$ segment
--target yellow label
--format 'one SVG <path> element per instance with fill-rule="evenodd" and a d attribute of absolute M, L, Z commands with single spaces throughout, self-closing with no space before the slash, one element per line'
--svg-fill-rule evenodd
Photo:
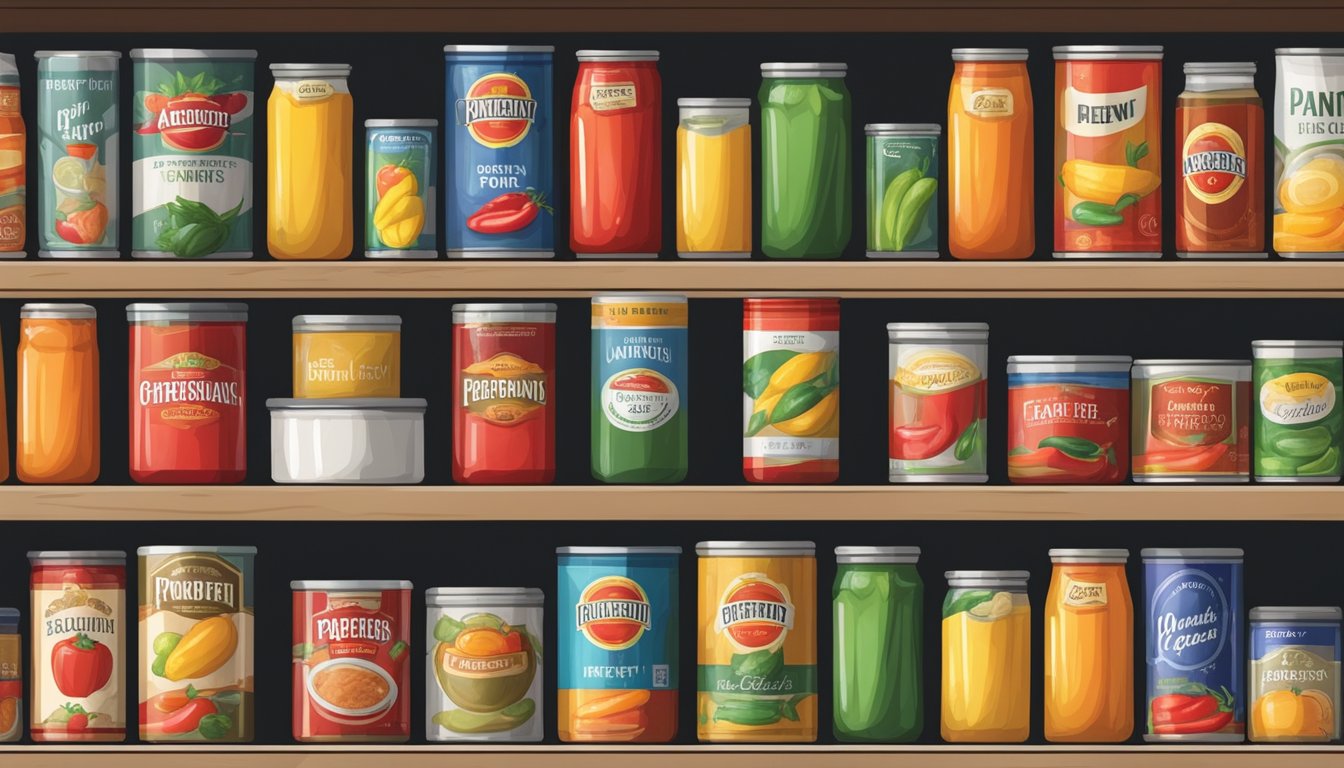
<path fill-rule="evenodd" d="M 688 304 L 684 302 L 669 303 L 655 302 L 623 302 L 619 303 L 592 303 L 592 328 L 613 327 L 684 327 L 688 322 Z"/>
<path fill-rule="evenodd" d="M 1284 425 L 1296 425 L 1320 421 L 1330 414 L 1335 407 L 1336 393 L 1333 383 L 1326 377 L 1310 372 L 1297 372 L 1277 377 L 1265 382 L 1261 387 L 1259 395 L 1262 415 L 1271 422 Z"/>
<path fill-rule="evenodd" d="M 935 349 L 923 349 L 899 362 L 894 379 L 898 386 L 907 392 L 927 394 L 957 389 L 981 380 L 981 372 L 977 364 L 965 356 L 949 350 Z"/>
<path fill-rule="evenodd" d="M 400 333 L 387 331 L 367 332 L 320 331 L 293 334 L 294 363 L 293 380 L 294 398 L 400 397 Z"/>

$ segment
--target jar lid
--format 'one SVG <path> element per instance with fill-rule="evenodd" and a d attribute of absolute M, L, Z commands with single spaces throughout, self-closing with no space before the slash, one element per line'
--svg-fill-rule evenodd
<path fill-rule="evenodd" d="M 1089 61 L 1112 60 L 1161 60 L 1163 56 L 1163 46 L 1122 45 L 1067 45 L 1065 46 L 1055 46 L 1052 50 L 1055 60 L 1074 60 Z"/>
<path fill-rule="evenodd" d="M 498 606 L 540 606 L 544 604 L 544 594 L 541 589 L 529 587 L 438 587 L 426 589 L 426 605 L 475 607 Z"/>
<path fill-rule="evenodd" d="M 813 557 L 815 553 L 815 543 L 810 541 L 703 541 L 696 544 L 696 552 L 700 557 Z"/>
<path fill-rule="evenodd" d="M 1128 549 L 1064 549 L 1052 548 L 1047 552 L 1053 563 L 1080 564 L 1094 563 L 1101 564 L 1123 564 L 1127 562 L 1129 554 Z"/>
<path fill-rule="evenodd" d="M 1027 582 L 1030 577 L 1030 572 L 1022 570 L 987 571 L 983 570 L 963 570 L 959 571 L 946 571 L 944 575 L 950 587 L 1017 587 L 1025 589 Z"/>
<path fill-rule="evenodd" d="M 940 136 L 942 131 L 941 124 L 919 123 L 871 123 L 864 126 L 865 135 L 872 136 Z"/>
<path fill-rule="evenodd" d="M 256 555 L 258 551 L 255 546 L 221 546 L 205 545 L 199 546 L 154 545 L 137 548 L 137 556 L 197 553 L 205 553 L 227 555 Z"/>
<path fill-rule="evenodd" d="M 134 60 L 224 60 L 228 59 L 241 60 L 256 60 L 258 51 L 249 49 L 191 49 L 169 48 L 144 48 L 131 50 L 130 58 Z"/>
<path fill-rule="evenodd" d="M 341 78 L 348 77 L 352 68 L 350 64 L 336 63 L 274 63 L 268 66 L 275 78 L 322 77 L 332 77 Z"/>
<path fill-rule="evenodd" d="M 760 65 L 762 77 L 773 78 L 842 78 L 846 76 L 847 70 L 847 64 L 838 62 L 767 62 Z"/>
<path fill-rule="evenodd" d="M 1275 54 L 1281 56 L 1344 56 L 1344 48 L 1302 47 L 1286 47 L 1275 49 Z"/>
<path fill-rule="evenodd" d="M 1218 366 L 1235 367 L 1251 366 L 1252 361 L 1248 359 L 1135 359 L 1132 364 L 1136 368 L 1143 366 L 1189 366 L 1212 367 Z"/>
<path fill-rule="evenodd" d="M 292 319 L 292 331 L 297 332 L 376 331 L 401 331 L 402 317 L 395 315 L 298 315 Z"/>
<path fill-rule="evenodd" d="M 96 309 L 90 305 L 79 303 L 32 303 L 23 305 L 20 310 L 20 317 L 30 319 L 96 319 Z"/>
<path fill-rule="evenodd" d="M 82 564 L 97 565 L 101 564 L 124 565 L 126 557 L 125 551 L 110 550 L 67 551 L 48 550 L 44 551 L 27 551 L 27 557 L 30 561 L 35 563 L 39 561 L 55 565 L 66 564 Z"/>
<path fill-rule="evenodd" d="M 953 62 L 1008 62 L 1027 61 L 1029 53 L 1027 48 L 953 48 L 952 53 Z"/>
<path fill-rule="evenodd" d="M 914 546 L 837 546 L 835 550 L 836 559 L 838 564 L 916 564 L 921 554 L 921 547 Z"/>
<path fill-rule="evenodd" d="M 747 98 L 696 97 L 694 98 L 678 98 L 676 103 L 679 108 L 703 108 L 736 109 L 750 108 L 751 100 Z"/>
<path fill-rule="evenodd" d="M 1253 62 L 1188 62 L 1183 65 L 1183 70 L 1185 75 L 1254 75 L 1257 71 L 1257 64 Z"/>
<path fill-rule="evenodd" d="M 659 51 L 653 50 L 615 50 L 583 49 L 576 51 L 576 59 L 581 62 L 627 62 L 658 61 L 660 57 Z"/>
<path fill-rule="evenodd" d="M 468 303 L 451 305 L 453 323 L 510 321 L 519 322 L 531 322 L 554 323 L 557 305 L 553 303 Z"/>
<path fill-rule="evenodd" d="M 1344 347 L 1344 340 L 1253 340 L 1251 343 L 1253 354 L 1259 350 L 1276 349 L 1293 349 L 1300 350 L 1305 349 L 1334 351 L 1337 355 Z"/>
<path fill-rule="evenodd" d="M 637 294 L 623 294 L 621 295 L 605 295 L 593 296 L 591 300 L 592 304 L 648 303 L 687 303 L 687 296 L 654 294 L 645 295 Z"/>
<path fill-rule="evenodd" d="M 363 122 L 366 128 L 384 128 L 413 127 L 430 128 L 437 127 L 440 122 L 436 119 L 419 119 L 411 118 L 409 119 L 367 119 Z"/>
<path fill-rule="evenodd" d="M 913 341 L 925 340 L 941 342 L 953 341 L 976 342 L 987 342 L 989 331 L 989 324 L 980 322 L 934 323 L 913 323 L 898 322 L 888 323 L 886 327 L 890 341 Z"/>
<path fill-rule="evenodd" d="M 1152 560 L 1172 560 L 1176 561 L 1205 560 L 1235 560 L 1240 561 L 1244 556 L 1244 550 L 1240 548 L 1146 548 L 1141 550 L 1141 556 L 1145 561 Z"/>
<path fill-rule="evenodd" d="M 329 410 L 352 411 L 415 411 L 423 413 L 427 407 L 427 400 L 423 398 L 405 398 L 372 397 L 368 398 L 271 398 L 266 400 L 266 406 L 270 411 L 283 410 Z"/>
<path fill-rule="evenodd" d="M 444 53 L 481 54 L 519 53 L 553 53 L 556 48 L 552 45 L 498 45 L 450 44 L 443 47 Z"/>
<path fill-rule="evenodd" d="M 119 51 L 105 50 L 89 50 L 85 51 L 75 50 L 39 50 L 34 53 L 34 59 L 59 58 L 107 58 L 120 59 L 122 55 Z"/>
<path fill-rule="evenodd" d="M 1250 608 L 1249 617 L 1251 621 L 1266 621 L 1277 622 L 1292 621 L 1315 622 L 1330 622 L 1339 623 L 1344 617 L 1344 612 L 1340 607 L 1328 606 L 1267 606 Z"/>
<path fill-rule="evenodd" d="M 7 607 L 0 607 L 0 632 L 7 634 L 12 634 L 17 627 L 20 621 L 20 613 L 18 609 Z"/>
<path fill-rule="evenodd" d="M 681 546 L 567 546 L 556 548 L 556 555 L 622 556 L 627 555 L 665 555 L 672 554 L 679 555 L 683 552 Z"/>
<path fill-rule="evenodd" d="M 188 303 L 136 303 L 126 306 L 127 322 L 161 322 L 184 321 L 213 322 L 245 322 L 247 318 L 248 306 L 242 303 L 223 303 L 192 302 Z"/>
<path fill-rule="evenodd" d="M 375 590 L 379 591 L 404 589 L 408 590 L 413 588 L 412 582 L 408 580 L 295 580 L 290 582 L 290 589 L 298 591 L 352 591 Z"/>

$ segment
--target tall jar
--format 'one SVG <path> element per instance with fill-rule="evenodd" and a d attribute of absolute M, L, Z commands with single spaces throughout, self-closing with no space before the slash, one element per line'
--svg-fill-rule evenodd
<path fill-rule="evenodd" d="M 954 743 L 1019 743 L 1028 739 L 1030 727 L 1031 677 L 1031 613 L 1026 587 L 1030 573 L 1026 571 L 950 571 L 945 574 L 950 586 L 942 610 L 942 693 L 941 738 Z"/>
<path fill-rule="evenodd" d="M 677 250 L 680 258 L 749 258 L 752 250 L 752 205 L 750 100 L 743 98 L 684 98 L 678 100 L 679 122 L 677 133 Z"/>
<path fill-rule="evenodd" d="M 851 98 L 845 84 L 846 63 L 762 63 L 763 80 L 758 99 L 761 106 L 762 208 L 761 236 L 763 253 L 772 258 L 805 259 L 838 259 L 850 240 L 852 224 L 851 145 Z"/>
<path fill-rule="evenodd" d="M 3 355 L 0 355 L 0 484 L 9 478 L 10 470 L 10 453 L 8 437 L 7 412 L 7 402 L 5 378 L 4 372 L 5 368 Z M 0 348 L 3 348 L 3 329 L 0 329 Z"/>
<path fill-rule="evenodd" d="M 16 411 L 16 474 L 23 483 L 85 484 L 95 482 L 100 472 L 99 367 L 95 308 L 84 304 L 27 304 L 22 307 L 18 356 Z"/>

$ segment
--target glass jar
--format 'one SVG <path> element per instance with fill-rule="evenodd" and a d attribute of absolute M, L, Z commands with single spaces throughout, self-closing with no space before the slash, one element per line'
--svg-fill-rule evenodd
<path fill-rule="evenodd" d="M 21 309 L 20 341 L 18 353 L 16 411 L 16 474 L 23 483 L 92 484 L 100 473 L 100 421 L 99 362 L 95 309 L 87 304 L 25 304 Z"/>
<path fill-rule="evenodd" d="M 943 740 L 954 743 L 1021 743 L 1029 737 L 1031 689 L 1031 613 L 1026 587 L 1030 573 L 1026 571 L 947 571 L 949 588 L 942 610 L 942 697 L 941 733 Z"/>
<path fill-rule="evenodd" d="M 752 247 L 751 131 L 749 121 L 750 100 L 742 98 L 685 98 L 678 100 L 679 124 L 677 131 L 677 250 L 681 258 L 750 258 Z"/>
<path fill-rule="evenodd" d="M 940 126 L 936 124 L 888 124 L 866 124 L 867 254 L 868 258 L 939 258 L 938 191 Z"/>

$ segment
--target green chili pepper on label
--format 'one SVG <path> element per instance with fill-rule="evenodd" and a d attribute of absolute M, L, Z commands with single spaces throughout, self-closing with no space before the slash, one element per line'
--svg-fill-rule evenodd
<path fill-rule="evenodd" d="M 923 222 L 930 204 L 934 197 L 937 189 L 937 179 L 925 177 L 917 180 L 902 199 L 896 224 L 893 243 L 894 250 L 903 251 L 913 235 L 917 233 L 919 226 Z"/>

